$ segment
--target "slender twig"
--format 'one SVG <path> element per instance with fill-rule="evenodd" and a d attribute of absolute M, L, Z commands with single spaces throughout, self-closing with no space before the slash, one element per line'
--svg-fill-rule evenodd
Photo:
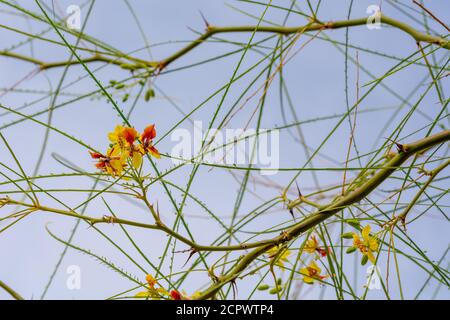
<path fill-rule="evenodd" d="M 450 165 L 450 160 L 447 160 L 433 170 L 427 173 L 429 176 L 429 178 L 422 187 L 417 193 L 412 200 L 400 215 L 398 215 L 397 219 L 402 222 L 403 225 L 405 225 L 406 218 L 408 214 L 417 202 L 428 187 L 438 174 L 448 166 Z"/>
<path fill-rule="evenodd" d="M 444 23 L 439 19 L 429 10 L 423 5 L 415 0 L 413 0 L 413 4 L 414 3 L 420 7 L 426 12 L 436 21 L 443 26 L 446 30 L 450 32 L 450 28 Z"/>

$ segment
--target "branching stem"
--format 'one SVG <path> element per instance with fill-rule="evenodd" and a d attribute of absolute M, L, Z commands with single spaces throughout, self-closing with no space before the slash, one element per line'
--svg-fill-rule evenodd
<path fill-rule="evenodd" d="M 292 27 L 278 26 L 229 26 L 222 27 L 212 26 L 208 26 L 205 32 L 195 40 L 168 57 L 159 61 L 147 61 L 123 54 L 117 57 L 109 57 L 99 54 L 95 54 L 89 58 L 82 59 L 83 63 L 103 62 L 119 66 L 125 69 L 132 70 L 136 70 L 145 68 L 152 69 L 156 68 L 160 71 L 204 42 L 214 35 L 224 33 L 258 32 L 265 33 L 274 33 L 286 35 L 304 32 L 331 29 L 338 29 L 342 28 L 366 25 L 367 17 L 355 19 L 336 21 L 332 21 L 323 23 L 318 21 L 301 26 Z M 380 22 L 391 26 L 403 31 L 411 36 L 417 43 L 424 42 L 437 45 L 450 51 L 450 41 L 444 38 L 427 34 L 419 31 L 407 24 L 384 15 L 380 15 Z M 77 60 L 55 62 L 47 63 L 37 59 L 8 51 L 0 51 L 0 55 L 14 58 L 36 64 L 42 70 L 78 64 L 81 62 Z"/>

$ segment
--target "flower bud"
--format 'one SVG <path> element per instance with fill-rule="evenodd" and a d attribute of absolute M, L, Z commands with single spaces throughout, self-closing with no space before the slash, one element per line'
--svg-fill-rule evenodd
<path fill-rule="evenodd" d="M 348 254 L 352 253 L 356 251 L 356 247 L 349 247 L 346 251 L 347 255 Z"/>
<path fill-rule="evenodd" d="M 269 289 L 269 285 L 265 284 L 263 284 L 259 286 L 258 285 L 257 290 L 261 291 L 265 291 L 265 290 Z"/>
<path fill-rule="evenodd" d="M 364 266 L 368 261 L 368 257 L 367 255 L 363 255 L 362 259 L 361 260 L 361 265 Z"/>
<path fill-rule="evenodd" d="M 353 237 L 353 233 L 349 232 L 345 233 L 344 232 L 341 236 L 342 238 L 347 239 L 352 239 Z"/>
<path fill-rule="evenodd" d="M 347 218 L 346 223 L 357 229 L 361 228 L 360 227 L 360 223 L 359 220 L 355 219 L 348 219 Z"/>

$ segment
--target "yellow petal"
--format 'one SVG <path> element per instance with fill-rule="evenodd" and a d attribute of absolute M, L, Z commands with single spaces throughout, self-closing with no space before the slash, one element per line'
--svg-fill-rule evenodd
<path fill-rule="evenodd" d="M 139 169 L 142 163 L 142 155 L 138 152 L 134 152 L 133 154 L 132 163 L 134 168 Z"/>
<path fill-rule="evenodd" d="M 304 282 L 308 284 L 312 284 L 314 283 L 314 279 L 308 276 L 304 276 L 303 279 Z"/>
<path fill-rule="evenodd" d="M 372 251 L 369 250 L 367 253 L 368 258 L 374 265 L 376 261 L 376 260 L 372 252 Z"/>
<path fill-rule="evenodd" d="M 373 251 L 378 251 L 378 242 L 376 238 L 371 237 L 371 239 L 369 241 L 369 249 Z"/>
<path fill-rule="evenodd" d="M 137 298 L 148 298 L 151 294 L 147 291 L 143 291 L 138 293 L 134 296 Z"/>
<path fill-rule="evenodd" d="M 299 271 L 301 275 L 306 276 L 310 275 L 309 274 L 309 270 L 306 268 L 301 268 Z"/>
<path fill-rule="evenodd" d="M 120 149 L 116 147 L 112 147 L 107 150 L 107 156 L 110 157 L 118 157 L 120 154 Z"/>
<path fill-rule="evenodd" d="M 282 254 L 279 256 L 279 260 L 282 261 L 288 261 L 288 257 L 289 257 L 291 253 L 290 250 L 286 249 L 287 250 L 284 250 Z"/>
<path fill-rule="evenodd" d="M 169 295 L 169 292 L 165 289 L 161 287 L 160 286 L 157 290 L 158 293 L 162 295 L 167 296 Z"/>
<path fill-rule="evenodd" d="M 353 234 L 353 242 L 354 246 L 358 246 L 360 242 L 360 239 L 358 234 L 354 233 Z"/>
<path fill-rule="evenodd" d="M 307 241 L 304 248 L 304 251 L 311 254 L 315 252 L 318 246 L 318 242 L 315 236 L 314 236 L 307 240 Z"/>
<path fill-rule="evenodd" d="M 120 125 L 117 125 L 114 130 L 114 131 L 109 133 L 108 135 L 108 139 L 112 142 L 116 142 L 119 138 L 123 129 L 124 128 Z"/>
<path fill-rule="evenodd" d="M 318 276 L 321 272 L 321 268 L 317 265 L 315 261 L 314 260 L 310 263 L 309 267 L 314 269 L 315 271 L 316 269 Z"/>
<path fill-rule="evenodd" d="M 122 161 L 116 160 L 111 160 L 110 163 L 110 165 L 116 175 L 121 175 L 121 174 L 123 170 L 123 166 L 121 162 Z"/>
<path fill-rule="evenodd" d="M 368 242 L 369 240 L 369 236 L 371 229 L 370 225 L 368 225 L 364 227 L 361 234 L 362 234 L 363 239 Z"/>

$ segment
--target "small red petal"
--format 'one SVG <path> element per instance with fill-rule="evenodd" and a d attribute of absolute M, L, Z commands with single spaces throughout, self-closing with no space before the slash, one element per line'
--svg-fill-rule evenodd
<path fill-rule="evenodd" d="M 136 130 L 135 129 L 130 127 L 125 127 L 123 131 L 123 136 L 124 138 L 130 145 L 134 143 L 134 141 L 136 138 L 138 134 Z"/>
<path fill-rule="evenodd" d="M 103 169 L 105 167 L 106 163 L 102 161 L 99 162 L 94 165 L 99 169 Z"/>
<path fill-rule="evenodd" d="M 173 300 L 181 300 L 181 295 L 178 291 L 174 290 L 173 289 L 170 293 L 170 297 L 171 296 Z"/>
<path fill-rule="evenodd" d="M 143 141 L 143 142 L 151 140 L 156 137 L 156 132 L 155 125 L 153 124 L 148 126 L 147 126 L 142 134 L 141 138 Z"/>
<path fill-rule="evenodd" d="M 90 155 L 93 159 L 98 159 L 102 157 L 103 157 L 103 155 L 97 152 L 95 152 L 89 151 Z"/>
<path fill-rule="evenodd" d="M 319 255 L 323 257 L 327 256 L 327 252 L 326 250 L 321 248 L 317 248 L 316 250 L 319 254 Z"/>

